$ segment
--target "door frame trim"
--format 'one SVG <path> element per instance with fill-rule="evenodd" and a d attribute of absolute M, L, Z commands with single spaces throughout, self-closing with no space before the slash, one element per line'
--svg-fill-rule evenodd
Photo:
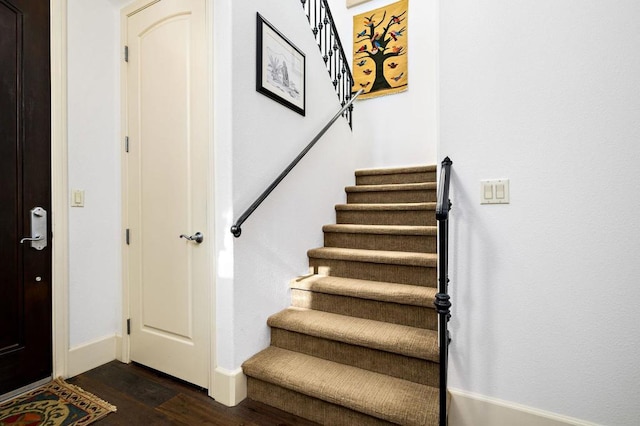
<path fill-rule="evenodd" d="M 68 255 L 69 251 L 68 216 L 68 148 L 67 131 L 68 127 L 67 106 L 67 0 L 50 0 L 51 72 L 51 140 L 52 192 L 52 229 L 54 237 L 52 241 L 53 252 L 52 295 L 53 321 L 52 338 L 53 348 L 52 377 L 67 377 L 69 338 L 69 287 L 68 283 L 69 271 Z"/>
<path fill-rule="evenodd" d="M 130 288 L 128 276 L 129 269 L 126 243 L 123 238 L 121 258 L 122 262 L 122 315 L 121 338 L 116 349 L 117 359 L 125 363 L 131 362 L 130 349 L 130 337 L 127 333 L 127 320 L 130 316 Z M 217 365 L 216 343 L 215 309 L 216 265 L 212 259 L 208 278 L 209 286 L 209 315 L 210 319 L 209 330 L 209 350 L 208 395 L 213 397 L 215 381 L 214 379 Z M 210 257 L 215 251 L 214 240 L 216 209 L 212 180 L 215 176 L 214 171 L 215 140 L 213 136 L 213 118 L 208 122 L 209 179 L 207 183 L 208 229 L 211 243 L 210 250 Z M 213 108 L 213 19 L 213 8 L 209 1 L 205 1 L 206 52 L 207 58 L 207 89 L 209 93 L 207 101 L 208 115 L 212 118 Z M 128 37 L 127 30 L 127 19 L 132 15 L 157 3 L 162 0 L 137 0 L 120 9 L 120 45 L 123 50 Z M 121 57 L 120 64 L 120 103 L 121 141 L 127 136 L 127 64 Z M 122 209 L 121 213 L 123 234 L 127 226 L 125 219 L 128 213 L 127 198 L 127 178 L 126 155 L 125 149 L 121 148 L 121 189 Z"/>

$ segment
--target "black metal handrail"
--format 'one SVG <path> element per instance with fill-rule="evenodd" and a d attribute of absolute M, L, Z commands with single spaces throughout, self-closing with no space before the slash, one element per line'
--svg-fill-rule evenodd
<path fill-rule="evenodd" d="M 327 0 L 312 0 L 314 1 L 301 0 L 301 3 L 319 47 L 323 59 L 327 68 L 334 87 L 342 106 L 345 106 L 352 96 L 352 89 L 354 81 L 344 49 Z M 352 125 L 352 107 L 345 111 L 345 116 L 350 126 Z"/>
<path fill-rule="evenodd" d="M 440 350 L 439 359 L 439 426 L 447 426 L 447 382 L 448 360 L 448 348 L 451 340 L 448 326 L 451 304 L 448 289 L 449 280 L 448 275 L 448 247 L 449 243 L 448 226 L 449 211 L 451 210 L 452 204 L 449 198 L 450 179 L 452 162 L 448 156 L 441 162 L 441 171 L 436 209 L 436 218 L 438 222 L 438 263 L 439 267 L 438 290 L 434 302 L 438 316 L 439 328 L 439 346 Z"/>
<path fill-rule="evenodd" d="M 362 89 L 353 95 L 353 96 L 329 121 L 300 153 L 250 206 L 238 219 L 231 228 L 231 232 L 236 238 L 240 237 L 242 231 L 241 226 L 246 220 L 270 194 L 278 185 L 300 161 L 310 150 L 344 112 L 352 106 L 352 104 L 363 91 Z"/>

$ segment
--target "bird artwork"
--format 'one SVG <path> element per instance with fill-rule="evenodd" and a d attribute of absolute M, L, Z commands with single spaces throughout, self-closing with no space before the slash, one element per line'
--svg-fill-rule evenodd
<path fill-rule="evenodd" d="M 398 81 L 403 77 L 404 73 L 403 71 L 402 73 L 397 76 L 393 77 L 391 77 L 393 80 L 397 82 Z"/>
<path fill-rule="evenodd" d="M 401 30 L 397 31 L 390 31 L 390 35 L 394 41 L 397 41 L 398 37 L 404 36 L 403 35 L 402 33 L 405 31 L 406 27 Z"/>
<path fill-rule="evenodd" d="M 351 36 L 354 55 L 352 59 L 353 79 L 353 88 L 358 90 L 363 89 L 364 92 L 359 99 L 369 99 L 375 97 L 407 91 L 409 78 L 408 66 L 409 62 L 408 58 L 409 28 L 409 0 L 389 0 L 390 4 L 368 10 L 353 16 Z"/>

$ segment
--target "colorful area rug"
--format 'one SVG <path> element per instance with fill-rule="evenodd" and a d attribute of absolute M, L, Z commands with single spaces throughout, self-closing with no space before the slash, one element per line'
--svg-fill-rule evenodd
<path fill-rule="evenodd" d="M 0 404 L 0 426 L 75 426 L 88 425 L 112 412 L 116 412 L 116 407 L 87 392 L 76 386 L 67 383 L 61 379 L 57 379 L 32 391 Z"/>

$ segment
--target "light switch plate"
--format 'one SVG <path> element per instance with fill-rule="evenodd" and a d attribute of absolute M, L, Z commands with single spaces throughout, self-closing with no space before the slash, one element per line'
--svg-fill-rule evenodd
<path fill-rule="evenodd" d="M 510 190 L 509 179 L 499 179 L 497 180 L 485 180 L 481 181 L 481 204 L 510 204 Z"/>
<path fill-rule="evenodd" d="M 72 190 L 71 202 L 71 206 L 74 207 L 84 207 L 84 190 L 79 190 L 73 189 L 75 190 Z"/>

